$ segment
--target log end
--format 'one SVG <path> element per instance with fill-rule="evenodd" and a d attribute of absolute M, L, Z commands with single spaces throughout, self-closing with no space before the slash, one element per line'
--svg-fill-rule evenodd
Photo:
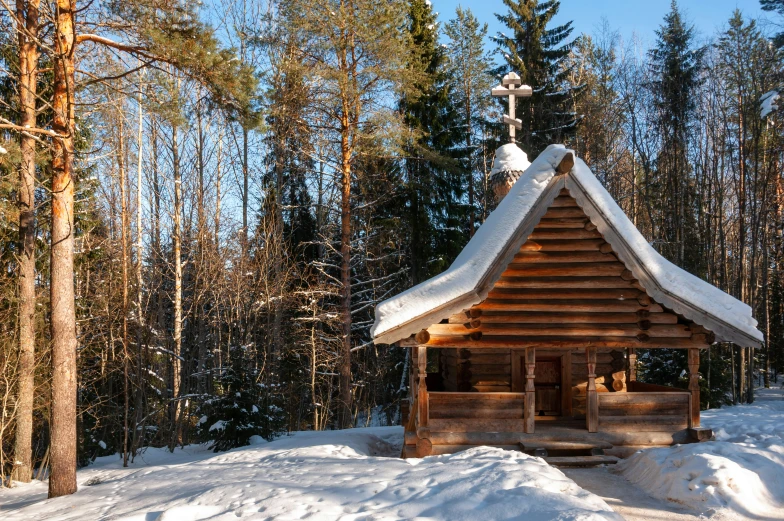
<path fill-rule="evenodd" d="M 556 174 L 561 175 L 568 173 L 573 167 L 575 163 L 574 156 L 572 152 L 568 152 L 561 160 L 559 164 L 556 168 Z"/>

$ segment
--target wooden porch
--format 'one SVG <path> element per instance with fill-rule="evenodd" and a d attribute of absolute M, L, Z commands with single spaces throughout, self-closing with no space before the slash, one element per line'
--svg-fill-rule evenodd
<path fill-rule="evenodd" d="M 423 345 L 412 348 L 416 363 L 411 375 L 412 402 L 406 424 L 403 457 L 419 457 L 457 452 L 477 445 L 488 445 L 534 453 L 539 449 L 545 454 L 563 452 L 570 448 L 623 457 L 641 448 L 699 441 L 711 434 L 699 428 L 699 389 L 697 380 L 698 350 L 689 351 L 689 365 L 692 375 L 689 390 L 685 390 L 637 382 L 632 369 L 629 380 L 618 392 L 598 392 L 594 380 L 595 349 L 585 349 L 589 371 L 587 376 L 585 417 L 581 418 L 565 414 L 557 416 L 537 413 L 536 389 L 533 384 L 536 373 L 536 351 L 532 347 L 524 350 L 526 386 L 524 392 L 432 392 L 427 389 L 427 350 Z M 632 350 L 629 358 L 634 359 L 635 354 Z"/>

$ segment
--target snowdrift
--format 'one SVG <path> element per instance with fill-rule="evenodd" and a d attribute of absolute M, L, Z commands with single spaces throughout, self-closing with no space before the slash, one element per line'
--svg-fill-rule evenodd
<path fill-rule="evenodd" d="M 57 520 L 113 519 L 126 521 L 265 520 L 288 520 L 301 519 L 354 521 L 419 519 L 459 521 L 464 520 L 578 520 L 582 521 L 621 520 L 602 499 L 582 489 L 560 471 L 547 465 L 543 460 L 520 453 L 482 446 L 455 455 L 405 460 L 399 459 L 403 432 L 398 426 L 300 434 L 216 455 L 195 447 L 168 457 L 162 452 L 153 451 L 150 458 L 155 464 L 147 465 L 138 458 L 134 468 L 122 469 L 116 457 L 100 459 L 97 464 L 79 472 L 79 491 L 73 496 L 25 504 L 45 496 L 45 485 L 25 486 L 12 490 L 9 497 L 0 496 L 4 520 L 48 519 Z"/>
<path fill-rule="evenodd" d="M 702 414 L 703 424 L 714 430 L 717 441 L 641 451 L 619 464 L 619 469 L 626 478 L 656 497 L 678 502 L 708 514 L 719 514 L 732 518 L 757 519 L 784 519 L 784 393 L 780 390 L 758 390 L 757 403 L 707 411 Z"/>

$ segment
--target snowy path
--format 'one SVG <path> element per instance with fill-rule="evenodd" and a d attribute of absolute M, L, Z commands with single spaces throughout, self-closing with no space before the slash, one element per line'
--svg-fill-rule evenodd
<path fill-rule="evenodd" d="M 581 487 L 601 497 L 615 512 L 619 514 L 627 521 L 691 521 L 706 518 L 692 514 L 684 508 L 672 502 L 654 498 L 621 476 L 610 471 L 608 467 L 599 467 L 595 468 L 585 468 L 561 469 L 565 474 Z"/>

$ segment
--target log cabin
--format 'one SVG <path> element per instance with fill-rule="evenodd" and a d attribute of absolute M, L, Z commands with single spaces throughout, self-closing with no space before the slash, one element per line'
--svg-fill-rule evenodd
<path fill-rule="evenodd" d="M 548 457 L 554 463 L 583 465 L 612 462 L 642 448 L 700 441 L 711 438 L 711 431 L 700 427 L 699 354 L 714 342 L 731 342 L 744 347 L 759 347 L 763 338 L 748 306 L 664 259 L 652 248 L 588 168 L 573 152 L 559 145 L 549 146 L 531 165 L 516 144 L 510 142 L 497 151 L 491 178 L 498 204 L 447 271 L 377 305 L 372 334 L 377 344 L 395 344 L 410 350 L 409 388 L 403 457 L 418 457 L 451 453 L 479 445 L 492 445 Z M 637 382 L 637 349 L 681 348 L 688 351 L 688 389 L 682 389 Z"/>

